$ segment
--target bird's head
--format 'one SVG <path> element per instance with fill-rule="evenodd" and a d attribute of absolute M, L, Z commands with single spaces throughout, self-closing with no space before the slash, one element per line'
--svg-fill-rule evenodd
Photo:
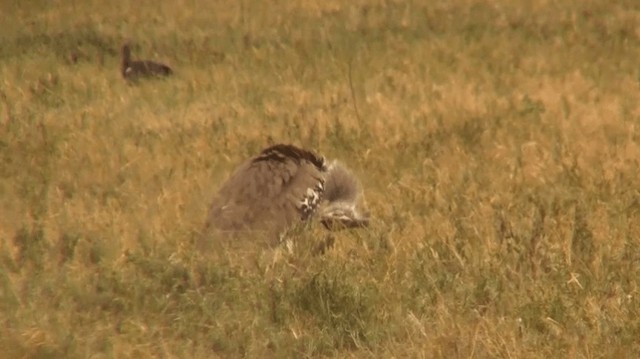
<path fill-rule="evenodd" d="M 369 223 L 369 214 L 361 212 L 354 203 L 341 201 L 339 202 L 331 202 L 321 209 L 319 215 L 320 221 L 327 229 L 336 230 L 350 228 L 366 227 Z"/>

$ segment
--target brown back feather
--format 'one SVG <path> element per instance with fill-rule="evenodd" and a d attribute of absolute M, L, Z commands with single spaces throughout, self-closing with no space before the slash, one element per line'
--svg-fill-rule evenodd
<path fill-rule="evenodd" d="M 258 156 L 253 159 L 254 162 L 263 161 L 276 161 L 281 162 L 287 160 L 293 160 L 299 163 L 305 160 L 311 163 L 319 169 L 325 169 L 325 159 L 319 156 L 310 151 L 305 150 L 292 145 L 284 144 L 277 144 L 262 151 Z"/>
<path fill-rule="evenodd" d="M 226 231 L 237 231 L 259 229 L 271 230 L 277 232 L 296 222 L 309 218 L 314 208 L 321 201 L 321 191 L 317 188 L 323 189 L 323 159 L 310 152 L 288 145 L 277 145 L 264 150 L 257 156 L 243 163 L 224 184 L 213 199 L 207 221 L 207 228 L 211 227 Z M 316 204 L 307 199 L 308 206 L 303 210 L 302 204 L 309 196 L 309 188 L 319 193 Z"/>

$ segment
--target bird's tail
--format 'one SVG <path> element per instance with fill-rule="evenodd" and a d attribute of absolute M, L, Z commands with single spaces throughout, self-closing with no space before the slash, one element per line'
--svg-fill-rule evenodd
<path fill-rule="evenodd" d="M 327 175 L 325 178 L 324 205 L 320 213 L 320 221 L 328 228 L 336 228 L 363 227 L 369 224 L 369 215 L 360 208 L 363 204 L 362 188 L 358 179 L 348 168 L 338 161 L 333 161 L 329 166 Z"/>

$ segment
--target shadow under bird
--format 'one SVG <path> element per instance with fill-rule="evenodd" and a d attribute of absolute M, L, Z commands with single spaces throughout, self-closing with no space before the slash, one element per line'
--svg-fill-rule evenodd
<path fill-rule="evenodd" d="M 368 214 L 362 212 L 360 208 L 363 196 L 361 186 L 356 176 L 338 160 L 329 162 L 312 152 L 292 145 L 278 144 L 265 149 L 260 153 L 242 164 L 221 187 L 211 203 L 205 227 L 205 236 L 209 237 L 213 231 L 218 235 L 232 236 L 244 232 L 253 233 L 263 231 L 272 242 L 289 227 L 304 221 L 317 220 L 330 230 L 367 226 L 369 222 Z"/>
<path fill-rule="evenodd" d="M 170 76 L 174 71 L 168 66 L 164 64 L 148 60 L 132 60 L 131 55 L 131 49 L 129 43 L 122 45 L 121 52 L 121 72 L 126 81 L 134 81 L 142 78 Z"/>

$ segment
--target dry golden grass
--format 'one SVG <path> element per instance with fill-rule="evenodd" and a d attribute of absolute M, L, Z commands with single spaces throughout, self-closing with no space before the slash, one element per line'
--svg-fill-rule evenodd
<path fill-rule="evenodd" d="M 0 236 L 0 347 L 5 358 L 283 357 L 548 358 L 638 357 L 640 353 L 640 136 L 640 5 L 635 1 L 460 0 L 426 3 L 415 1 L 222 1 L 127 1 L 5 2 L 0 5 Z M 239 162 L 273 142 L 295 143 L 344 160 L 361 177 L 375 222 L 370 229 L 336 233 L 336 246 L 323 256 L 311 256 L 309 247 L 327 234 L 317 227 L 295 229 L 291 234 L 300 244 L 292 254 L 281 251 L 226 253 L 223 259 L 196 252 L 193 242 L 205 219 L 209 198 Z M 136 56 L 166 62 L 177 71 L 172 78 L 127 85 L 119 75 L 118 47 L 131 38 Z"/>

